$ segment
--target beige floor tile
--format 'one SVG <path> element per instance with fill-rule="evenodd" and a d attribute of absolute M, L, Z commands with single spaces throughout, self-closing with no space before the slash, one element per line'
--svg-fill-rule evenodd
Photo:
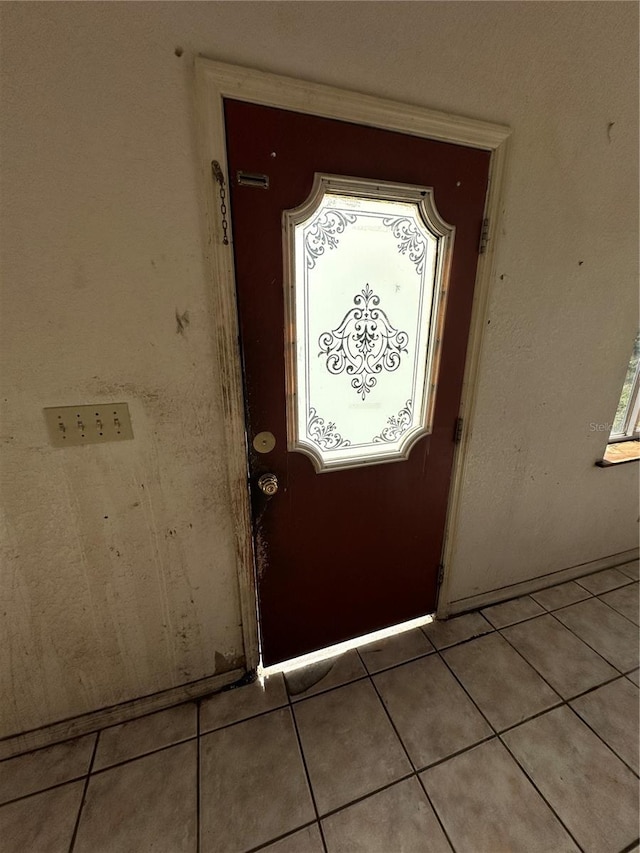
<path fill-rule="evenodd" d="M 503 739 L 546 799 L 586 853 L 602 853 L 606 851 L 620 851 L 638 838 L 638 782 L 634 775 L 568 707 L 562 707 L 551 711 L 506 733 Z"/>
<path fill-rule="evenodd" d="M 37 794 L 0 807 L 0 850 L 4 853 L 68 853 L 82 797 L 84 782 L 79 781 Z"/>
<path fill-rule="evenodd" d="M 572 701 L 571 706 L 594 731 L 608 744 L 611 749 L 637 773 L 639 769 L 639 690 L 627 678 L 621 678 Z"/>
<path fill-rule="evenodd" d="M 638 581 L 640 577 L 640 562 L 636 560 L 623 565 L 617 567 L 617 570 L 621 572 L 634 580 Z"/>
<path fill-rule="evenodd" d="M 531 597 L 546 609 L 551 611 L 588 598 L 591 594 L 581 586 L 573 581 L 570 581 L 559 585 L 547 588 L 531 594 Z"/>
<path fill-rule="evenodd" d="M 482 610 L 481 613 L 495 628 L 501 628 L 530 618 L 541 614 L 545 612 L 543 607 L 529 596 L 522 596 L 522 597 L 491 606 Z"/>
<path fill-rule="evenodd" d="M 629 577 L 624 573 L 615 568 L 608 569 L 583 577 L 577 579 L 576 582 L 594 595 L 598 595 L 602 593 L 622 586 L 629 583 Z"/>
<path fill-rule="evenodd" d="M 427 798 L 418 780 L 414 777 L 398 783 L 324 819 L 323 826 L 328 853 L 418 853 L 451 853 L 451 848 Z"/>
<path fill-rule="evenodd" d="M 490 632 L 493 628 L 480 613 L 474 612 L 441 621 L 437 620 L 422 627 L 422 629 L 427 637 L 437 649 L 442 649 L 477 636 Z"/>
<path fill-rule="evenodd" d="M 121 724 L 104 729 L 100 734 L 93 770 L 95 771 L 142 755 L 196 736 L 197 732 L 197 707 L 195 703 L 186 703 Z"/>
<path fill-rule="evenodd" d="M 79 825 L 74 853 L 139 853 L 152 850 L 156 853 L 191 853 L 196 850 L 196 805 L 197 751 L 195 741 L 189 741 L 112 768 L 91 776 Z"/>
<path fill-rule="evenodd" d="M 358 651 L 368 671 L 374 673 L 390 667 L 425 655 L 434 651 L 434 647 L 426 638 L 420 627 L 373 643 L 359 647 Z"/>
<path fill-rule="evenodd" d="M 317 824 L 313 824 L 282 839 L 261 849 L 260 853 L 324 853 L 324 848 L 319 829 Z"/>
<path fill-rule="evenodd" d="M 96 738 L 96 734 L 91 734 L 5 760 L 0 763 L 0 804 L 82 776 L 87 774 Z"/>
<path fill-rule="evenodd" d="M 503 629 L 502 634 L 564 699 L 571 698 L 616 676 L 616 670 L 608 664 L 596 653 L 561 624 L 552 615 L 546 615 Z"/>
<path fill-rule="evenodd" d="M 633 683 L 637 686 L 640 686 L 640 671 L 637 667 L 635 670 L 627 674 L 627 678 Z"/>
<path fill-rule="evenodd" d="M 434 655 L 411 662 L 378 674 L 373 679 L 397 730 L 416 768 L 423 768 L 475 743 L 492 734 L 492 730 L 471 702 L 439 657 Z"/>
<path fill-rule="evenodd" d="M 579 849 L 508 752 L 495 738 L 422 773 L 421 778 L 455 849 L 461 853 L 579 853 Z"/>
<path fill-rule="evenodd" d="M 204 733 L 270 711 L 288 704 L 288 700 L 282 674 L 278 673 L 264 680 L 264 684 L 257 680 L 250 684 L 218 693 L 203 700 L 200 707 L 200 732 Z"/>
<path fill-rule="evenodd" d="M 599 596 L 601 600 L 637 625 L 640 625 L 640 605 L 639 586 L 636 582 Z"/>
<path fill-rule="evenodd" d="M 638 666 L 638 628 L 626 618 L 597 599 L 592 598 L 555 612 L 556 617 L 610 663 L 624 673 Z"/>
<path fill-rule="evenodd" d="M 338 657 L 317 663 L 289 673 L 285 677 L 287 688 L 293 702 L 348 683 L 366 675 L 366 671 L 355 649 L 351 649 Z"/>
<path fill-rule="evenodd" d="M 315 816 L 290 709 L 286 707 L 204 735 L 201 739 L 201 802 L 200 809 L 202 853 L 238 853 L 267 842 L 314 820 Z"/>
<path fill-rule="evenodd" d="M 496 729 L 503 730 L 560 702 L 560 698 L 501 635 L 493 633 L 444 651 L 443 657 L 481 710 Z"/>
<path fill-rule="evenodd" d="M 398 779 L 411 771 L 411 766 L 369 679 L 350 684 L 295 704 L 294 710 L 306 763 L 319 812 L 323 814 L 365 795 Z"/>

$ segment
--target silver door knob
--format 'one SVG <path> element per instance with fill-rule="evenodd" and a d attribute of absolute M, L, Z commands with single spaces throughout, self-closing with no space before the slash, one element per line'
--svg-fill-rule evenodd
<path fill-rule="evenodd" d="M 275 494 L 278 490 L 278 480 L 276 475 L 272 473 L 267 473 L 260 476 L 257 485 L 264 494 L 270 496 Z"/>

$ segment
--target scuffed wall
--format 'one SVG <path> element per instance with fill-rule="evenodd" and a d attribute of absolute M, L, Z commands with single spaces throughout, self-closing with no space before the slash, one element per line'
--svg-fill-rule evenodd
<path fill-rule="evenodd" d="M 637 544 L 637 465 L 604 470 L 593 467 L 605 440 L 589 426 L 612 419 L 637 325 L 637 5 L 630 3 L 355 3 L 3 3 L 1 49 L 2 260 L 2 547 L 0 647 L 1 737 L 226 670 L 243 656 L 220 402 L 202 237 L 201 194 L 196 168 L 192 91 L 193 57 L 199 54 L 510 125 L 514 130 L 497 257 L 452 574 L 451 598 L 461 598 L 632 548 Z M 134 442 L 56 451 L 47 444 L 42 406 L 127 400 L 136 438 Z"/>

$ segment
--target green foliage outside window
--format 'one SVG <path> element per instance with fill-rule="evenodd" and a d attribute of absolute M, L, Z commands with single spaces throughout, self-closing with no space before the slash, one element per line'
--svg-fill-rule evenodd
<path fill-rule="evenodd" d="M 621 434 L 625 429 L 625 424 L 631 396 L 638 368 L 638 364 L 640 357 L 640 331 L 635 339 L 632 354 L 615 417 L 612 431 L 612 435 Z"/>

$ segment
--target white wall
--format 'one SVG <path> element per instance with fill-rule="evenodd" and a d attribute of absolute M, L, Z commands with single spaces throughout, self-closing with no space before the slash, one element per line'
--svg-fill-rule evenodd
<path fill-rule="evenodd" d="M 451 597 L 460 598 L 632 548 L 637 544 L 637 464 L 602 471 L 592 465 L 603 449 L 605 436 L 588 425 L 612 420 L 637 324 L 637 6 L 632 3 L 268 3 L 57 3 L 2 4 L 2 400 L 3 546 L 0 651 L 1 736 L 227 670 L 243 656 L 222 431 L 220 382 L 214 371 L 212 322 L 205 270 L 192 108 L 192 65 L 196 53 L 510 125 L 514 132 L 499 246 L 452 577 Z M 131 405 L 135 441 L 62 451 L 49 447 L 41 410 L 44 406 L 125 400 Z M 175 312 L 190 312 L 185 334 L 177 334 Z"/>

